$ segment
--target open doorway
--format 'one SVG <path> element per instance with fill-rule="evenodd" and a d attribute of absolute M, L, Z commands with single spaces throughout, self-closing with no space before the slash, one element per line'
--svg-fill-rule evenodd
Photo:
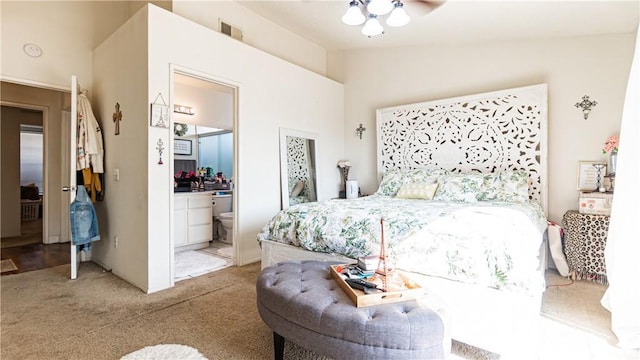
<path fill-rule="evenodd" d="M 174 280 L 177 281 L 236 264 L 238 250 L 237 241 L 234 241 L 238 190 L 233 180 L 237 169 L 237 157 L 236 146 L 237 134 L 235 130 L 236 118 L 237 88 L 204 75 L 174 69 L 171 102 L 174 110 L 172 115 L 173 131 L 173 153 L 174 192 L 173 211 Z"/>
<path fill-rule="evenodd" d="M 36 116 L 40 117 L 40 124 L 20 124 L 20 196 L 21 218 L 21 244 L 36 244 L 43 243 L 43 217 L 42 204 L 44 195 L 43 186 L 44 156 L 43 139 L 42 112 L 26 109 L 22 109 L 23 112 L 34 112 Z"/>
<path fill-rule="evenodd" d="M 46 196 L 44 170 L 45 166 L 44 131 L 44 110 L 2 105 L 2 163 L 3 185 L 2 193 L 3 235 L 0 241 L 2 250 L 2 275 L 7 275 L 30 271 L 69 263 L 69 255 L 66 247 L 61 244 L 44 244 L 44 221 L 43 200 Z"/>
<path fill-rule="evenodd" d="M 43 243 L 43 217 L 42 204 L 44 195 L 43 178 L 44 165 L 43 130 L 43 112 L 39 110 L 2 105 L 2 142 L 3 158 L 2 166 L 3 180 L 11 184 L 3 189 L 3 200 L 2 211 L 8 213 L 3 217 L 2 226 L 2 249 L 6 248 Z"/>
<path fill-rule="evenodd" d="M 2 151 L 1 171 L 2 175 L 1 189 L 2 207 L 2 245 L 3 275 L 30 271 L 69 263 L 68 245 L 60 244 L 60 223 L 57 218 L 59 200 L 56 192 L 51 190 L 59 188 L 60 147 L 59 125 L 67 96 L 61 91 L 5 82 L 3 80 L 1 97 L 2 111 L 2 126 L 0 131 Z M 5 260 L 10 260 L 17 269 L 5 272 Z"/>

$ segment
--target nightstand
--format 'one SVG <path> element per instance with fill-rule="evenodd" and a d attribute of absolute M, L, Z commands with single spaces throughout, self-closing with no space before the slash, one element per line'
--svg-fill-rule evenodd
<path fill-rule="evenodd" d="M 608 285 L 604 254 L 607 238 L 610 215 L 582 214 L 574 210 L 570 210 L 565 213 L 562 220 L 562 227 L 565 235 L 564 250 L 567 261 L 569 267 L 570 275 L 573 279 L 584 280 L 590 280 L 602 284 Z"/>

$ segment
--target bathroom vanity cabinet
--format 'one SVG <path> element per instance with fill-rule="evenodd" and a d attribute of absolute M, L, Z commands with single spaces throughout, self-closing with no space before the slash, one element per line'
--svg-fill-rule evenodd
<path fill-rule="evenodd" d="M 174 243 L 176 251 L 190 250 L 208 247 L 208 243 L 212 238 L 212 192 L 195 192 L 193 193 L 174 193 Z"/>

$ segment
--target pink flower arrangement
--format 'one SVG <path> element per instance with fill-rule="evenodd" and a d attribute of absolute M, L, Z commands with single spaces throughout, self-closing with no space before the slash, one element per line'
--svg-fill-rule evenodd
<path fill-rule="evenodd" d="M 615 136 L 611 136 L 606 139 L 605 145 L 602 151 L 603 153 L 604 154 L 615 151 L 616 153 L 618 150 L 619 142 L 619 138 L 616 134 Z"/>

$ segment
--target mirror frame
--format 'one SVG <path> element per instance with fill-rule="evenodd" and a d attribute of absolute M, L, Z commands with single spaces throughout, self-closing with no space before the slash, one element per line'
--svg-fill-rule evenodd
<path fill-rule="evenodd" d="M 316 181 L 315 180 L 316 201 L 320 200 L 319 187 L 317 183 L 318 175 L 317 165 L 318 163 L 317 159 L 318 155 L 317 148 L 318 150 L 318 134 L 309 132 L 285 128 L 280 128 L 279 132 L 280 134 L 280 167 L 281 177 L 280 181 L 281 193 L 281 209 L 285 209 L 289 208 L 288 173 L 288 169 L 287 156 L 288 152 L 287 145 L 287 136 L 303 138 L 307 140 L 313 140 L 313 151 L 315 155 L 315 165 L 314 174 Z"/>

